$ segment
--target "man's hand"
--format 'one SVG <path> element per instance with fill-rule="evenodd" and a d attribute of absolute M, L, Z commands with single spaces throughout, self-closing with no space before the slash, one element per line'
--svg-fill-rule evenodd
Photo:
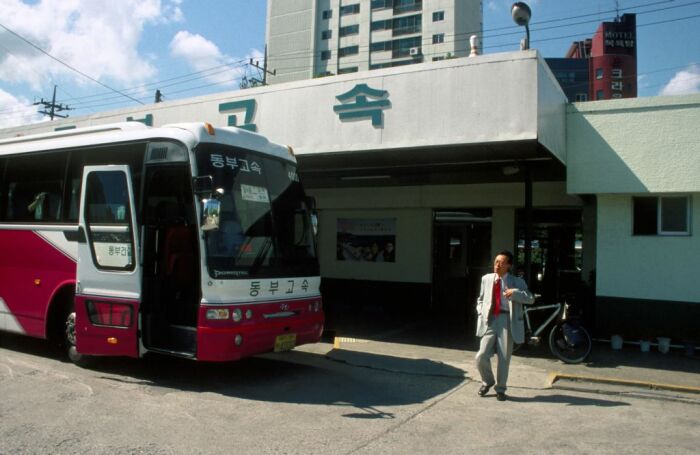
<path fill-rule="evenodd" d="M 511 288 L 509 289 L 508 289 L 504 292 L 506 297 L 509 298 L 510 298 L 515 290 L 516 289 Z"/>

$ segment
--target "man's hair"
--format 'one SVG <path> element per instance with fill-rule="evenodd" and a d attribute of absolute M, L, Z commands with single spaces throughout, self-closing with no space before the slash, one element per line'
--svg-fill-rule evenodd
<path fill-rule="evenodd" d="M 508 260 L 509 265 L 513 265 L 514 256 L 513 255 L 510 251 L 506 250 L 505 250 L 498 252 L 496 256 L 500 256 L 499 255 L 505 256 Z"/>

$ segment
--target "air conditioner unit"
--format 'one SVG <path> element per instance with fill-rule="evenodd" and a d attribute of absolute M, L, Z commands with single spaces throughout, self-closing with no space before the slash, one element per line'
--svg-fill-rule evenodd
<path fill-rule="evenodd" d="M 412 47 L 411 49 L 410 47 L 409 54 L 412 56 L 416 56 L 421 54 L 421 48 L 419 47 Z"/>

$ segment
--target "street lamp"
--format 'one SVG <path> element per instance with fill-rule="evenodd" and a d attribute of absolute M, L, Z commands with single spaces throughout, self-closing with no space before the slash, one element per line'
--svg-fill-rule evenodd
<path fill-rule="evenodd" d="M 525 26 L 526 32 L 526 38 L 523 40 L 521 40 L 521 50 L 525 50 L 529 49 L 530 36 L 529 27 L 529 22 L 531 18 L 531 9 L 526 3 L 522 2 L 515 2 L 511 8 L 511 14 L 514 21 L 517 25 L 521 26 Z"/>

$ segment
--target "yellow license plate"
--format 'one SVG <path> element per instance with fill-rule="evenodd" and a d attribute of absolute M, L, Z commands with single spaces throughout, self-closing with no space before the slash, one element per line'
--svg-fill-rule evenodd
<path fill-rule="evenodd" d="M 278 352 L 291 350 L 295 347 L 296 339 L 296 334 L 286 334 L 284 335 L 280 335 L 276 337 L 274 348 L 274 352 Z"/>

